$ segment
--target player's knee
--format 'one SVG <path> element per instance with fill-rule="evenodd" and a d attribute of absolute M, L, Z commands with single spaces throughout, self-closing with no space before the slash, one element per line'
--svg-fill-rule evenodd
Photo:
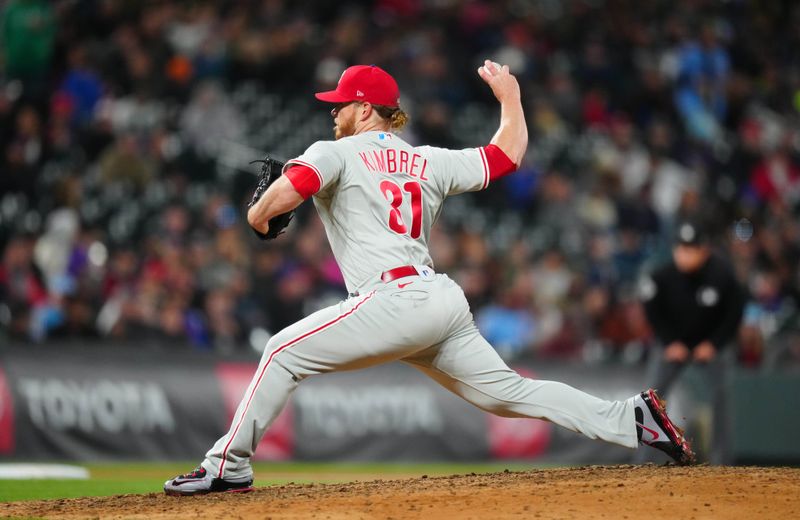
<path fill-rule="evenodd" d="M 272 337 L 267 343 L 262 353 L 261 360 L 262 365 L 266 364 L 273 365 L 285 366 L 287 355 L 280 338 L 279 334 Z"/>
<path fill-rule="evenodd" d="M 273 357 L 272 362 L 276 367 L 282 370 L 289 375 L 294 382 L 299 382 L 312 374 L 307 368 L 303 366 L 303 362 L 289 349 L 284 349 L 276 352 Z"/>
<path fill-rule="evenodd" d="M 519 417 L 519 415 L 513 412 L 506 406 L 496 406 L 489 410 L 491 414 L 501 417 L 508 418 Z"/>
<path fill-rule="evenodd" d="M 514 411 L 514 404 L 504 400 L 496 399 L 488 399 L 486 410 L 495 415 L 501 417 L 517 417 L 520 415 Z"/>
<path fill-rule="evenodd" d="M 489 395 L 482 394 L 473 396 L 470 400 L 474 404 L 485 411 L 501 417 L 514 417 L 517 415 L 513 413 L 511 403 L 496 398 Z"/>
<path fill-rule="evenodd" d="M 273 357 L 274 357 L 281 345 L 277 335 L 270 338 L 265 347 L 262 353 L 262 360 L 266 362 Z"/>

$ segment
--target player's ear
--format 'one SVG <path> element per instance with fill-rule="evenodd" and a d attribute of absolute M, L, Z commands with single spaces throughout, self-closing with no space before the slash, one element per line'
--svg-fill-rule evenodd
<path fill-rule="evenodd" d="M 369 119 L 374 111 L 372 103 L 366 102 L 361 102 L 361 107 L 360 120 L 365 121 Z"/>

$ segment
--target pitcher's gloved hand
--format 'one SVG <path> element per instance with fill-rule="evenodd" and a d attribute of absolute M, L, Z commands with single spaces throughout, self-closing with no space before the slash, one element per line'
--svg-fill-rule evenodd
<path fill-rule="evenodd" d="M 272 158 L 267 154 L 264 159 L 255 160 L 249 164 L 261 163 L 262 167 L 259 175 L 258 182 L 251 201 L 247 207 L 249 208 L 256 204 L 267 190 L 271 184 L 275 182 L 281 175 L 285 163 Z M 265 234 L 253 228 L 254 233 L 262 240 L 271 240 L 282 234 L 294 216 L 295 210 L 278 215 L 270 219 L 268 223 L 269 229 Z"/>

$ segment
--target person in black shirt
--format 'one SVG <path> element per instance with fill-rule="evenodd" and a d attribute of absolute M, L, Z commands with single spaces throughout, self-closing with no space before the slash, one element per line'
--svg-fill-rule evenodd
<path fill-rule="evenodd" d="M 744 292 L 727 262 L 712 251 L 707 232 L 700 220 L 688 219 L 678 223 L 672 251 L 672 261 L 641 281 L 640 292 L 648 320 L 662 349 L 651 353 L 654 357 L 649 373 L 650 383 L 661 392 L 667 393 L 683 370 L 691 364 L 700 365 L 707 371 L 707 377 L 713 388 L 714 423 L 710 458 L 712 463 L 725 464 L 727 439 L 724 415 L 724 393 L 725 361 L 722 352 L 735 339 L 742 316 L 745 300 Z"/>

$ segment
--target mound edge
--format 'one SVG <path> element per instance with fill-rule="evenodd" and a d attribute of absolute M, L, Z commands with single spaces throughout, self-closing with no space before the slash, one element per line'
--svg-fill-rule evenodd
<path fill-rule="evenodd" d="M 164 519 L 181 517 L 263 519 L 442 518 L 467 519 L 476 518 L 643 518 L 653 519 L 698 518 L 788 518 L 800 515 L 800 468 L 722 467 L 697 466 L 687 467 L 645 465 L 641 466 L 597 466 L 440 477 L 329 484 L 283 485 L 259 488 L 248 494 L 218 494 L 195 497 L 170 497 L 157 493 L 0 504 L 0 517 L 136 519 Z"/>

